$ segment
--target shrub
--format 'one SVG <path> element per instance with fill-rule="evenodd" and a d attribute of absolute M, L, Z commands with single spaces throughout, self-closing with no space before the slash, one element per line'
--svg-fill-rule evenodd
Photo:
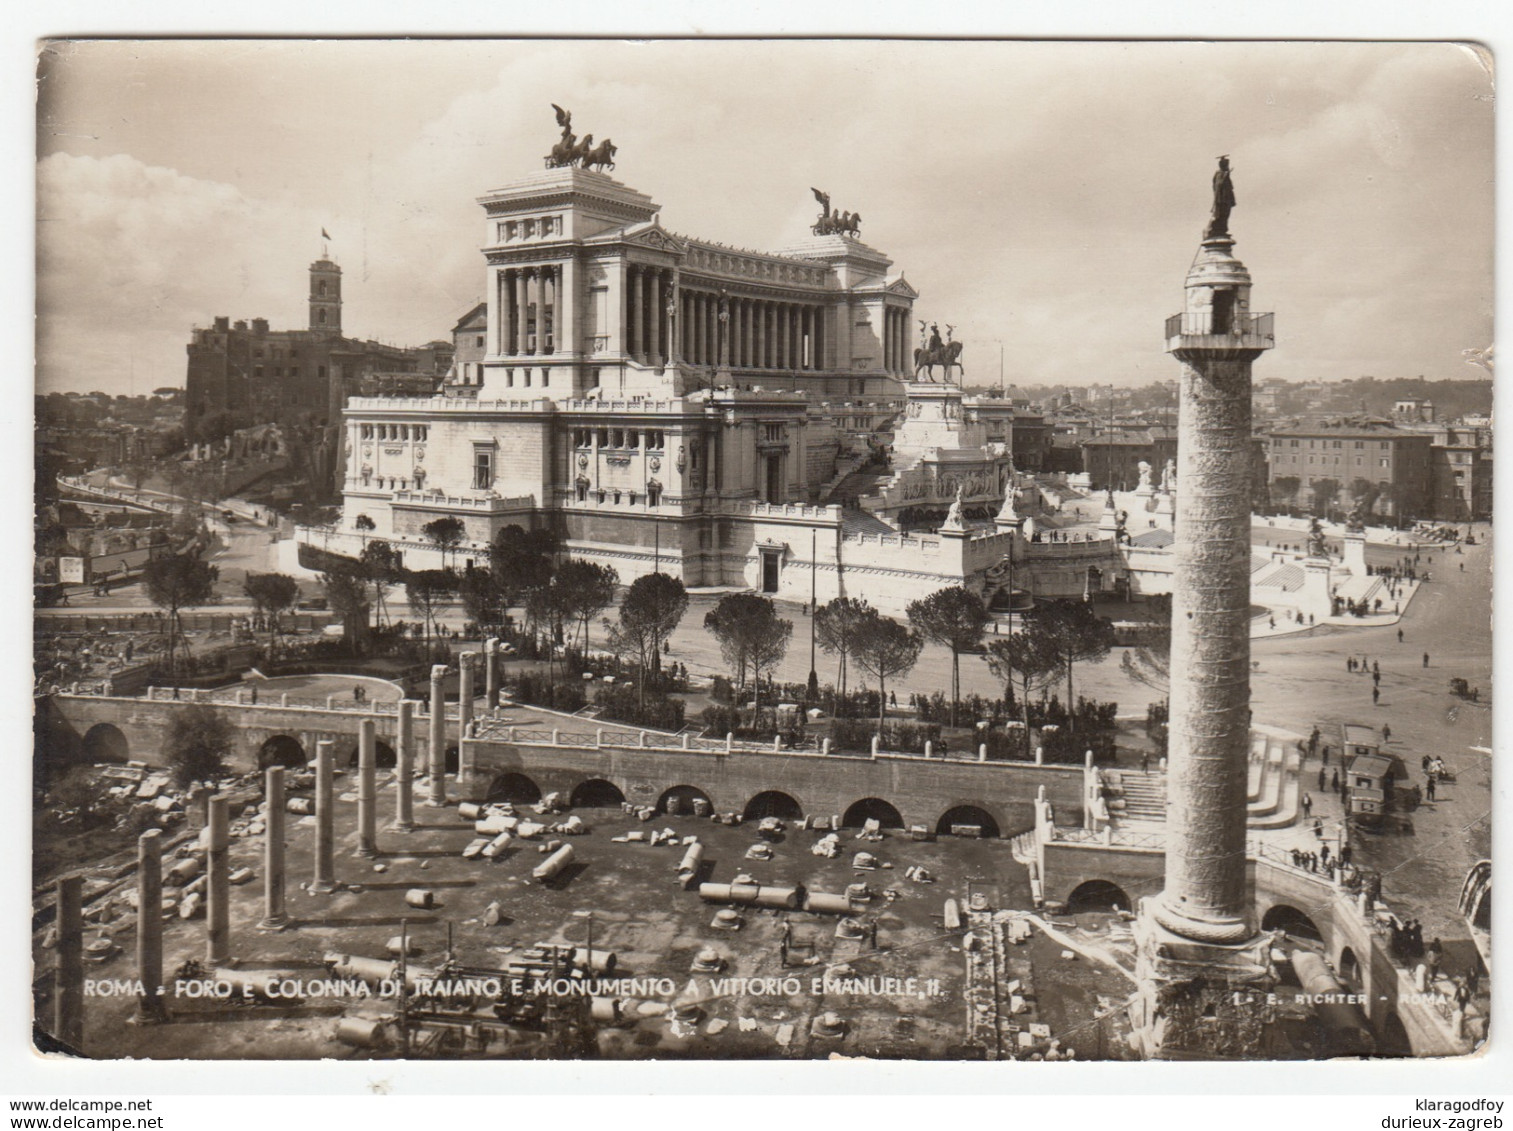
<path fill-rule="evenodd" d="M 673 731 L 680 730 L 684 724 L 686 704 L 683 700 L 670 698 L 663 695 L 648 696 L 644 706 L 640 706 L 638 690 L 632 682 L 601 686 L 595 693 L 594 703 L 603 708 L 603 717 L 637 726 Z"/>

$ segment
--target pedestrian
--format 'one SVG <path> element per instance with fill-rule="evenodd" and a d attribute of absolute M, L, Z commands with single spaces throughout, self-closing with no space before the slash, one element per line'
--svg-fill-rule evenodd
<path fill-rule="evenodd" d="M 1422 658 L 1422 666 L 1426 669 L 1429 665 L 1430 659 L 1429 654 L 1425 651 Z"/>
<path fill-rule="evenodd" d="M 1428 801 L 1432 802 L 1436 800 L 1436 777 L 1432 771 L 1426 779 L 1426 796 Z"/>
<path fill-rule="evenodd" d="M 1339 791 L 1340 787 L 1340 775 L 1338 769 L 1335 769 L 1332 773 L 1330 788 L 1333 791 Z"/>
<path fill-rule="evenodd" d="M 1326 772 L 1323 766 L 1321 765 L 1318 772 L 1318 789 L 1322 791 L 1325 787 L 1326 777 Z"/>
<path fill-rule="evenodd" d="M 1347 672 L 1354 673 L 1355 669 L 1355 661 L 1353 656 L 1347 656 Z"/>
<path fill-rule="evenodd" d="M 1350 865 L 1352 861 L 1353 850 L 1351 845 L 1347 843 L 1340 850 L 1340 858 L 1343 864 Z"/>
<path fill-rule="evenodd" d="M 1322 766 L 1328 766 L 1329 763 L 1330 749 L 1326 743 L 1322 748 Z"/>
<path fill-rule="evenodd" d="M 1380 692 L 1378 687 L 1373 686 L 1372 691 L 1372 697 L 1373 705 L 1376 706 L 1379 702 Z"/>
<path fill-rule="evenodd" d="M 1314 819 L 1314 834 L 1317 839 L 1322 840 L 1323 836 L 1323 822 L 1321 817 L 1319 817 Z"/>
<path fill-rule="evenodd" d="M 1443 957 L 1443 948 L 1438 936 L 1432 938 L 1424 951 L 1425 962 L 1431 980 L 1436 976 Z"/>
<path fill-rule="evenodd" d="M 1301 803 L 1305 819 L 1311 815 L 1312 805 L 1312 801 L 1311 794 L 1305 791 L 1302 796 Z"/>
<path fill-rule="evenodd" d="M 1380 673 L 1378 661 L 1373 661 L 1371 666 L 1373 675 L 1378 677 Z"/>
<path fill-rule="evenodd" d="M 1149 763 L 1149 752 L 1142 752 L 1141 761 L 1141 769 L 1142 773 L 1148 773 Z"/>
<path fill-rule="evenodd" d="M 1309 750 L 1310 754 L 1316 754 L 1318 749 L 1321 733 L 1316 725 L 1314 726 L 1309 737 Z"/>
<path fill-rule="evenodd" d="M 1374 687 L 1379 687 L 1380 681 L 1380 675 L 1379 671 L 1373 673 L 1373 683 Z"/>
<path fill-rule="evenodd" d="M 1324 867 L 1328 868 L 1330 863 L 1330 848 L 1327 843 L 1322 846 L 1320 857 Z"/>

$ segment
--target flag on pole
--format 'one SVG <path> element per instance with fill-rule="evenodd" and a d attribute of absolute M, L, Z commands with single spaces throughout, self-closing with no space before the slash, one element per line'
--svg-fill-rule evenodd
<path fill-rule="evenodd" d="M 326 230 L 322 227 L 322 238 L 328 240 L 332 238 Z"/>

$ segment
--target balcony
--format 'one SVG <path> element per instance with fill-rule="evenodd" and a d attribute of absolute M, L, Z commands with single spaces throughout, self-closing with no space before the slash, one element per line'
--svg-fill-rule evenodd
<path fill-rule="evenodd" d="M 1234 349 L 1261 350 L 1274 348 L 1273 313 L 1252 313 L 1231 316 L 1228 327 L 1216 327 L 1212 311 L 1177 313 L 1166 320 L 1165 333 L 1168 351 L 1193 348 L 1204 349 Z"/>

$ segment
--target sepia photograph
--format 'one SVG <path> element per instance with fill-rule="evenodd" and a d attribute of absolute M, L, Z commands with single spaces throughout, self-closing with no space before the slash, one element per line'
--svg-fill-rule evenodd
<path fill-rule="evenodd" d="M 32 513 L 31 1012 L 36 1054 L 101 1061 L 750 1061 L 1293 1062 L 1478 1056 L 1491 1018 L 1494 75 L 1491 51 L 1473 42 L 846 39 L 62 38 L 36 44 L 35 486 Z"/>

